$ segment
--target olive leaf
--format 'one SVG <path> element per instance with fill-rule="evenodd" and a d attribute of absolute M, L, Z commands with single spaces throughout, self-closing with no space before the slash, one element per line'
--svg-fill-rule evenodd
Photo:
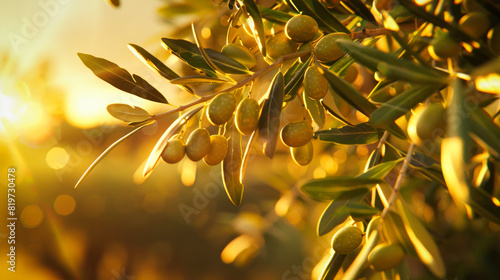
<path fill-rule="evenodd" d="M 243 181 L 247 165 L 250 157 L 251 149 L 251 148 L 253 144 L 257 138 L 257 135 L 258 133 L 256 129 L 251 135 L 249 139 L 248 138 L 247 146 L 244 152 L 241 166 L 240 175 L 240 179 L 239 177 L 240 183 L 243 183 Z"/>
<path fill-rule="evenodd" d="M 438 248 L 434 240 L 422 223 L 414 215 L 400 200 L 397 200 L 398 211 L 403 221 L 407 233 L 420 259 L 437 278 L 444 278 L 446 274 L 446 270 Z"/>
<path fill-rule="evenodd" d="M 381 135 L 380 131 L 374 128 L 367 123 L 363 123 L 353 126 L 346 126 L 339 128 L 332 128 L 334 129 L 315 131 L 314 137 L 322 141 L 348 145 L 357 145 L 368 144 L 376 142 L 380 139 Z"/>
<path fill-rule="evenodd" d="M 311 60 L 312 60 L 312 56 L 310 56 L 306 63 L 302 63 L 297 60 L 287 71 L 284 76 L 285 90 L 284 88 L 285 100 L 287 102 L 295 98 L 295 97 L 302 85 L 304 74 L 310 64 Z"/>
<path fill-rule="evenodd" d="M 227 194 L 232 203 L 238 207 L 241 203 L 243 194 L 244 186 L 241 182 L 240 177 L 241 179 L 242 156 L 241 153 L 241 134 L 237 130 L 233 123 L 228 123 L 226 126 L 226 131 L 228 131 L 228 150 L 225 158 L 223 159 L 222 164 L 223 183 Z"/>
<path fill-rule="evenodd" d="M 156 89 L 146 81 L 137 75 L 131 75 L 128 71 L 105 59 L 93 56 L 88 54 L 78 53 L 79 57 L 82 61 L 96 76 L 119 89 L 126 92 L 151 101 L 168 104 L 167 99 Z"/>
<path fill-rule="evenodd" d="M 284 75 L 279 71 L 275 76 L 268 91 L 268 96 L 264 101 L 259 120 L 258 129 L 259 138 L 262 143 L 264 151 L 267 157 L 272 158 L 275 150 L 279 133 L 280 119 L 281 112 L 284 94 Z"/>
<path fill-rule="evenodd" d="M 371 12 L 362 1 L 358 0 L 349 0 L 342 3 L 344 4 L 353 11 L 354 11 L 354 13 L 362 18 L 372 22 L 376 22 L 375 18 Z"/>
<path fill-rule="evenodd" d="M 243 4 L 250 17 L 253 22 L 254 29 L 253 27 L 252 31 L 254 32 L 254 36 L 257 43 L 261 52 L 264 57 L 266 56 L 266 37 L 264 29 L 264 25 L 261 16 L 260 12 L 257 5 L 254 0 L 243 0 Z"/>
<path fill-rule="evenodd" d="M 350 31 L 327 9 L 320 3 L 316 0 L 286 0 L 290 2 L 297 12 L 313 17 L 317 22 L 320 28 L 330 33 L 335 32 L 339 32 L 350 33 Z"/>
<path fill-rule="evenodd" d="M 159 162 L 163 151 L 167 145 L 170 138 L 191 118 L 203 108 L 203 106 L 198 106 L 188 111 L 183 114 L 172 123 L 157 142 L 155 146 L 150 154 L 144 168 L 142 176 L 147 179 Z"/>
<path fill-rule="evenodd" d="M 324 125 L 326 117 L 325 114 L 325 110 L 322 104 L 319 100 L 314 100 L 310 98 L 307 94 L 303 93 L 303 97 L 304 105 L 309 114 L 314 122 L 315 122 L 319 129 L 321 129 Z"/>
<path fill-rule="evenodd" d="M 336 177 L 330 177 L 319 179 L 313 179 L 306 182 L 300 186 L 301 191 L 312 198 L 319 200 L 334 200 L 340 197 L 348 197 L 352 198 L 366 193 L 373 186 L 384 182 L 384 180 L 376 178 L 369 178 L 349 177 L 340 176 Z"/>
<path fill-rule="evenodd" d="M 335 254 L 337 253 L 332 252 L 328 261 L 327 262 L 323 271 L 319 278 L 319 280 L 327 280 L 334 279 L 342 267 L 347 255 Z"/>
<path fill-rule="evenodd" d="M 170 82 L 173 84 L 180 85 L 188 85 L 204 83 L 228 83 L 229 81 L 224 79 L 207 76 L 199 75 L 194 75 L 192 76 L 186 76 L 172 79 Z"/>
<path fill-rule="evenodd" d="M 380 235 L 378 230 L 374 230 L 370 235 L 361 250 L 358 254 L 356 258 L 353 262 L 345 272 L 342 278 L 344 280 L 353 280 L 357 279 L 357 275 L 362 271 L 362 269 L 366 262 L 369 254 L 376 245 Z"/>
<path fill-rule="evenodd" d="M 107 106 L 107 110 L 109 114 L 118 119 L 127 122 L 142 122 L 152 117 L 147 111 L 139 107 L 132 106 L 125 104 L 111 104 Z"/>
<path fill-rule="evenodd" d="M 131 51 L 144 63 L 151 69 L 163 77 L 169 80 L 181 77 L 179 75 L 167 66 L 157 58 L 143 48 L 137 45 L 133 44 L 129 44 L 128 46 Z M 179 86 L 189 93 L 193 94 L 193 90 L 186 86 Z"/>
<path fill-rule="evenodd" d="M 289 14 L 281 11 L 271 9 L 260 5 L 258 5 L 259 10 L 262 18 L 274 23 L 282 24 L 286 24 L 290 18 L 292 18 L 293 17 Z"/>
<path fill-rule="evenodd" d="M 80 178 L 76 184 L 74 188 L 76 188 L 80 185 L 83 180 L 98 163 L 107 155 L 117 146 L 122 142 L 127 139 L 134 134 L 139 131 L 146 126 L 147 126 L 152 124 L 156 122 L 154 120 L 150 120 L 136 128 L 129 133 L 124 136 L 116 141 L 111 145 L 91 164 Z"/>

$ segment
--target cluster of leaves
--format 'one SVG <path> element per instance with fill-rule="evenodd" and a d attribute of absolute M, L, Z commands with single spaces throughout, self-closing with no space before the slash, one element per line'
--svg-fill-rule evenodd
<path fill-rule="evenodd" d="M 234 127 L 234 119 L 222 125 L 220 131 L 229 139 L 228 152 L 222 163 L 223 182 L 230 200 L 236 205 L 240 205 L 243 194 L 243 180 L 251 146 L 259 139 L 262 146 L 262 153 L 272 159 L 278 142 L 281 112 L 289 103 L 299 100 L 316 126 L 314 138 L 322 142 L 346 145 L 375 145 L 362 173 L 356 176 L 318 178 L 304 183 L 299 187 L 305 195 L 320 201 L 329 201 L 318 223 L 318 235 L 324 235 L 349 222 L 362 228 L 377 216 L 380 221 L 346 265 L 343 257 L 333 255 L 325 269 L 321 279 L 333 279 L 344 266 L 343 279 L 355 279 L 366 271 L 367 256 L 378 243 L 400 244 L 406 254 L 418 257 L 436 277 L 445 278 L 446 270 L 434 239 L 399 192 L 414 179 L 436 184 L 448 191 L 461 218 L 481 217 L 500 225 L 500 201 L 494 197 L 496 185 L 495 171 L 500 153 L 500 129 L 494 121 L 499 112 L 490 113 L 497 99 L 495 89 L 485 93 L 476 89 L 478 81 L 486 77 L 499 80 L 499 62 L 489 34 L 473 39 L 459 27 L 458 21 L 467 11 L 465 6 L 451 1 L 430 1 L 417 5 L 408 0 L 390 1 L 360 1 L 294 0 L 274 1 L 262 7 L 252 0 L 228 1 L 231 7 L 226 42 L 242 44 L 238 37 L 231 35 L 246 28 L 253 34 L 255 46 L 250 46 L 259 63 L 250 69 L 238 61 L 216 50 L 205 47 L 193 24 L 192 29 L 195 43 L 183 39 L 163 38 L 162 45 L 192 69 L 196 75 L 179 75 L 152 54 L 139 46 L 130 43 L 129 48 L 155 72 L 194 96 L 194 101 L 163 113 L 151 115 L 144 109 L 123 104 L 111 104 L 108 108 L 110 114 L 136 128 L 105 151 L 88 170 L 85 175 L 115 146 L 137 131 L 167 115 L 183 112 L 162 135 L 150 155 L 142 173 L 145 179 L 158 164 L 169 139 L 185 129 L 189 119 L 203 116 L 204 108 L 214 96 L 224 92 L 234 92 L 238 98 L 244 99 L 263 75 L 280 67 L 266 92 L 259 100 L 261 110 L 258 127 L 245 142 Z M 353 40 L 339 39 L 336 43 L 345 54 L 334 62 L 322 63 L 315 58 L 314 49 L 289 53 L 274 60 L 266 58 L 268 38 L 280 32 L 290 18 L 298 14 L 309 15 L 319 24 L 319 35 L 313 42 L 330 33 L 341 32 L 349 34 Z M 103 80 L 121 90 L 154 102 L 169 104 L 166 98 L 148 82 L 107 60 L 86 54 L 79 54 L 84 64 Z M 367 122 L 358 123 L 342 115 L 335 105 L 307 97 L 303 90 L 304 74 L 311 65 L 316 66 L 328 82 L 333 99 L 346 104 L 367 118 Z M 431 139 L 417 139 L 410 135 L 412 110 L 430 103 L 441 103 L 444 109 L 445 127 L 428 129 L 444 129 L 445 133 Z M 453 33 L 460 44 L 459 52 L 443 60 L 429 55 L 428 50 L 434 36 L 444 31 Z M 377 82 L 367 97 L 343 77 L 354 62 L 369 76 L 374 77 Z M 500 20 L 499 6 L 491 1 L 476 0 L 475 5 L 489 11 L 490 27 Z M 407 269 L 403 264 L 382 273 L 407 279 Z M 196 95 L 196 87 L 209 84 L 214 92 L 201 97 Z M 383 49 L 378 41 L 391 42 L 392 47 Z M 323 128 L 330 118 L 334 120 L 331 127 Z M 307 60 L 300 58 L 310 54 Z"/>

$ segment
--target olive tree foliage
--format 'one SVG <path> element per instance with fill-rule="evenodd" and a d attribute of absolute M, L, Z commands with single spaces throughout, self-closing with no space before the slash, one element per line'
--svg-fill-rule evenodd
<path fill-rule="evenodd" d="M 134 129 L 107 149 L 89 168 L 81 179 L 112 149 L 133 134 L 167 116 L 179 115 L 160 137 L 140 173 L 146 179 L 162 159 L 172 165 L 187 155 L 193 162 L 203 158 L 208 165 L 221 165 L 223 185 L 231 202 L 238 207 L 243 199 L 246 166 L 257 144 L 258 154 L 273 159 L 278 141 L 283 141 L 297 164 L 305 166 L 320 154 L 327 154 L 332 145 L 366 146 L 370 148 L 363 172 L 353 176 L 322 176 L 302 182 L 298 187 L 304 196 L 328 203 L 318 222 L 317 234 L 321 236 L 336 231 L 331 255 L 322 268 L 320 279 L 353 279 L 381 272 L 385 277 L 407 279 L 411 273 L 403 259 L 408 256 L 418 259 L 436 278 L 446 278 L 447 271 L 429 223 L 443 209 L 453 208 L 458 228 L 474 219 L 484 219 L 490 223 L 500 224 L 500 202 L 495 196 L 498 191 L 496 169 L 500 152 L 500 129 L 497 122 L 500 73 L 500 4 L 490 0 L 462 1 L 440 0 L 415 1 L 407 0 L 353 0 L 345 1 L 323 0 L 279 0 L 275 1 L 232 0 L 214 3 L 194 4 L 187 2 L 167 4 L 160 11 L 166 17 L 193 14 L 201 18 L 200 9 L 211 9 L 216 19 L 225 22 L 225 31 L 215 34 L 226 43 L 207 49 L 206 21 L 197 21 L 176 31 L 177 36 L 184 35 L 188 38 L 161 38 L 161 45 L 186 65 L 180 74 L 141 46 L 129 44 L 131 51 L 156 73 L 192 96 L 192 101 L 153 115 L 141 108 L 123 104 L 110 104 L 107 109 L 111 115 L 125 122 Z M 108 60 L 79 52 L 80 59 L 96 76 L 120 90 L 157 103 L 170 104 L 166 96 L 147 81 Z M 401 193 L 407 187 L 426 196 L 424 204 L 430 211 L 431 218 L 425 219 Z M 302 120 L 284 123 L 283 111 L 294 102 L 302 105 L 296 113 Z M 372 82 L 367 91 L 352 84 L 358 74 Z M 255 90 L 260 83 L 267 83 L 267 92 Z M 274 72 L 271 83 L 261 78 Z M 205 130 L 210 125 L 213 136 Z M 445 202 L 439 208 L 437 200 Z"/>

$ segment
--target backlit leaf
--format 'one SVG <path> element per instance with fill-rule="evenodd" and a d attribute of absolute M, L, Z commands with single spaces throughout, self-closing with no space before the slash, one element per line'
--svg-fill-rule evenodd
<path fill-rule="evenodd" d="M 342 278 L 344 280 L 353 280 L 358 279 L 357 276 L 361 271 L 367 260 L 369 254 L 376 245 L 379 238 L 379 230 L 374 230 L 370 235 L 361 250 L 358 254 L 356 258 L 353 262 L 345 272 Z"/>
<path fill-rule="evenodd" d="M 132 106 L 125 104 L 111 104 L 107 106 L 107 110 L 109 114 L 116 118 L 126 122 L 141 122 L 151 118 L 151 115 L 145 110 L 139 107 Z"/>
<path fill-rule="evenodd" d="M 320 130 L 324 126 L 326 115 L 325 117 L 325 112 L 324 108 L 322 104 L 319 100 L 314 100 L 310 98 L 307 94 L 303 93 L 303 97 L 304 105 L 309 114 Z"/>
<path fill-rule="evenodd" d="M 222 167 L 223 181 L 226 192 L 229 198 L 234 205 L 239 206 L 242 200 L 243 193 L 244 187 L 240 180 L 242 162 L 241 145 L 241 135 L 232 123 L 229 128 L 227 124 L 226 127 L 228 134 L 227 136 L 228 140 L 228 151 L 225 158 L 223 159 L 221 167 Z"/>
<path fill-rule="evenodd" d="M 145 99 L 156 102 L 169 104 L 164 96 L 146 81 L 139 76 L 135 75 L 132 76 L 128 71 L 105 59 L 93 56 L 88 54 L 78 53 L 78 55 L 82 61 L 96 76 L 117 88 L 121 90 Z"/>
<path fill-rule="evenodd" d="M 437 278 L 444 278 L 446 274 L 446 270 L 438 248 L 434 240 L 425 227 L 413 213 L 399 200 L 397 201 L 398 211 L 402 218 L 407 233 L 420 259 Z"/>
<path fill-rule="evenodd" d="M 366 123 L 362 123 L 354 126 L 346 126 L 339 128 L 335 128 L 327 130 L 323 130 L 315 132 L 315 137 L 321 141 L 337 143 L 337 144 L 354 145 L 370 144 L 378 141 L 381 135 L 380 131 L 372 127 Z"/>
<path fill-rule="evenodd" d="M 258 128 L 259 138 L 263 146 L 264 152 L 269 158 L 273 157 L 279 133 L 280 123 L 280 117 L 284 94 L 284 78 L 282 73 L 278 72 L 275 76 L 272 82 L 268 93 L 268 97 L 265 99 L 260 116 Z"/>
<path fill-rule="evenodd" d="M 339 176 L 337 177 L 331 177 L 319 179 L 315 179 L 305 182 L 300 188 L 304 193 L 313 198 L 319 200 L 332 200 L 336 199 L 342 195 L 347 195 L 352 198 L 365 193 L 372 187 L 373 187 L 377 184 L 385 182 L 381 179 L 368 178 L 344 177 Z"/>
<path fill-rule="evenodd" d="M 335 32 L 339 32 L 350 33 L 350 31 L 332 14 L 320 3 L 316 0 L 288 0 L 292 4 L 296 11 L 300 12 L 306 15 L 313 17 L 317 22 L 320 28 L 330 33 Z"/>
<path fill-rule="evenodd" d="M 257 43 L 261 52 L 264 57 L 266 56 L 266 37 L 263 22 L 261 17 L 260 12 L 254 0 L 242 0 L 247 12 L 250 16 L 254 26 L 253 25 L 252 31 L 254 32 L 254 36 Z"/>
<path fill-rule="evenodd" d="M 227 80 L 213 77 L 200 75 L 197 75 L 193 76 L 186 76 L 178 78 L 175 78 L 170 81 L 173 84 L 190 85 L 194 84 L 207 83 L 225 83 L 229 82 Z"/>
<path fill-rule="evenodd" d="M 395 166 L 399 163 L 405 159 L 401 158 L 396 160 L 384 162 L 374 166 L 368 169 L 368 170 L 361 174 L 356 177 L 358 178 L 377 178 L 381 179 L 387 176 Z"/>

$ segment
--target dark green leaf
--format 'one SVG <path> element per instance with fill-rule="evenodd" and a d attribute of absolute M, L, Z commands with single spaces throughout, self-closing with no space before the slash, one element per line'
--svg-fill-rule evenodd
<path fill-rule="evenodd" d="M 347 1 L 343 1 L 343 5 L 344 4 L 352 10 L 353 10 L 355 14 L 366 20 L 373 22 L 377 22 L 376 21 L 371 12 L 362 1 L 358 0 L 351 0 Z"/>
<path fill-rule="evenodd" d="M 325 104 L 324 100 L 321 100 L 321 103 L 328 113 L 334 118 L 338 121 L 339 121 L 345 124 L 346 125 L 350 126 L 354 126 L 354 125 L 347 121 L 341 114 L 336 112 L 331 108 L 327 105 Z"/>
<path fill-rule="evenodd" d="M 310 64 L 311 60 L 312 60 L 312 56 L 303 64 L 297 60 L 287 71 L 284 76 L 285 86 L 284 92 L 285 96 L 285 101 L 289 101 L 293 99 L 302 85 L 304 74 Z"/>
<path fill-rule="evenodd" d="M 314 137 L 322 141 L 348 145 L 357 145 L 368 144 L 373 143 L 378 141 L 381 135 L 379 131 L 375 129 L 366 123 L 362 123 L 354 126 L 346 126 L 339 128 L 317 131 Z"/>
<path fill-rule="evenodd" d="M 145 99 L 156 102 L 169 104 L 164 96 L 146 81 L 137 75 L 131 75 L 128 71 L 105 59 L 93 56 L 88 54 L 78 53 L 78 55 L 82 61 L 96 76 L 117 88 L 121 90 Z"/>
<path fill-rule="evenodd" d="M 242 160 L 241 149 L 241 135 L 236 129 L 234 125 L 230 127 L 225 126 L 229 133 L 228 138 L 228 150 L 226 156 L 222 162 L 222 167 L 223 181 L 226 192 L 229 198 L 234 205 L 239 206 L 242 200 L 244 187 L 240 180 Z"/>
<path fill-rule="evenodd" d="M 500 129 L 497 124 L 495 124 L 490 116 L 482 109 L 478 109 L 471 113 L 471 118 L 467 121 L 471 122 L 469 127 L 472 134 L 475 135 L 477 140 L 487 148 L 490 153 L 496 157 L 500 157 Z"/>
<path fill-rule="evenodd" d="M 332 14 L 320 3 L 316 0 L 286 0 L 291 3 L 297 12 L 313 17 L 317 21 L 320 28 L 329 33 L 335 32 L 339 32 L 350 33 L 350 31 Z"/>
<path fill-rule="evenodd" d="M 324 126 L 325 120 L 325 113 L 324 108 L 322 104 L 319 100 L 314 100 L 308 97 L 308 95 L 304 93 L 303 96 L 305 108 L 306 108 L 308 112 L 312 119 L 320 129 Z"/>
<path fill-rule="evenodd" d="M 366 203 L 350 201 L 345 207 L 347 208 L 344 210 L 348 212 L 350 216 L 357 218 L 370 218 L 375 215 L 379 214 L 381 212 L 380 209 L 371 206 L 366 204 Z"/>
<path fill-rule="evenodd" d="M 378 147 L 372 151 L 365 165 L 364 173 L 365 172 L 369 169 L 375 166 L 380 162 L 381 156 L 381 149 L 382 148 Z"/>
<path fill-rule="evenodd" d="M 258 128 L 259 134 L 259 138 L 263 146 L 264 152 L 269 158 L 273 157 L 279 133 L 280 117 L 284 94 L 284 78 L 282 73 L 278 72 L 275 76 L 272 82 L 269 90 L 267 99 L 265 99 L 260 116 Z"/>
<path fill-rule="evenodd" d="M 345 205 L 350 201 L 350 198 L 345 198 L 340 197 L 332 201 L 324 210 L 322 214 L 319 219 L 317 226 L 317 233 L 319 237 L 328 233 L 347 219 L 349 215 L 344 209 Z"/>
<path fill-rule="evenodd" d="M 157 58 L 147 51 L 141 47 L 137 45 L 133 44 L 129 44 L 129 49 L 144 63 L 150 68 L 163 77 L 169 80 L 181 77 L 162 62 Z M 179 86 L 183 89 L 190 93 L 194 93 L 192 89 L 186 86 Z"/>
<path fill-rule="evenodd" d="M 293 17 L 289 14 L 284 12 L 271 9 L 264 7 L 265 6 L 258 5 L 259 10 L 262 18 L 263 18 L 271 22 L 281 24 L 286 24 L 290 18 L 292 18 Z"/>
<path fill-rule="evenodd" d="M 376 179 L 368 178 L 368 179 L 352 177 L 334 177 L 330 178 L 316 179 L 307 182 L 301 186 L 301 190 L 306 194 L 311 197 L 318 200 L 332 200 L 336 199 L 342 195 L 344 197 L 355 197 L 365 193 L 372 187 L 377 184 L 384 182 L 382 179 Z"/>
<path fill-rule="evenodd" d="M 215 71 L 207 63 L 201 54 L 197 46 L 197 45 L 185 40 L 179 39 L 162 38 L 162 43 L 164 47 L 169 49 L 178 57 L 193 67 L 201 70 L 211 76 L 216 76 Z M 250 72 L 244 65 L 229 57 L 220 52 L 207 48 L 205 50 L 208 56 L 214 63 L 219 68 L 226 73 L 233 74 L 249 74 Z"/>
<path fill-rule="evenodd" d="M 434 85 L 417 85 L 411 87 L 388 101 L 389 102 L 384 103 L 374 111 L 370 118 L 369 123 L 375 127 L 379 127 L 383 128 L 392 123 L 400 117 L 409 112 L 414 107 L 434 93 L 435 93 L 438 88 Z"/>
<path fill-rule="evenodd" d="M 328 261 L 319 279 L 320 280 L 329 280 L 334 279 L 342 267 L 343 264 L 347 256 L 348 255 L 335 254 L 337 253 L 332 252 Z"/>
<path fill-rule="evenodd" d="M 376 179 L 382 179 L 387 176 L 392 169 L 400 162 L 405 158 L 400 158 L 400 159 L 389 161 L 384 162 L 377 165 L 368 169 L 368 170 L 361 174 L 356 177 L 358 178 L 362 178 L 369 179 L 367 178 Z"/>
<path fill-rule="evenodd" d="M 254 27 L 253 31 L 255 36 L 255 39 L 263 56 L 265 57 L 266 55 L 266 36 L 265 34 L 263 22 L 261 17 L 260 12 L 254 0 L 243 0 L 243 5 L 245 6 L 246 10 L 250 16 L 253 21 Z"/>
<path fill-rule="evenodd" d="M 147 111 L 139 107 L 132 106 L 125 104 L 111 104 L 107 106 L 107 110 L 109 114 L 116 118 L 126 122 L 142 122 L 152 117 Z"/>

